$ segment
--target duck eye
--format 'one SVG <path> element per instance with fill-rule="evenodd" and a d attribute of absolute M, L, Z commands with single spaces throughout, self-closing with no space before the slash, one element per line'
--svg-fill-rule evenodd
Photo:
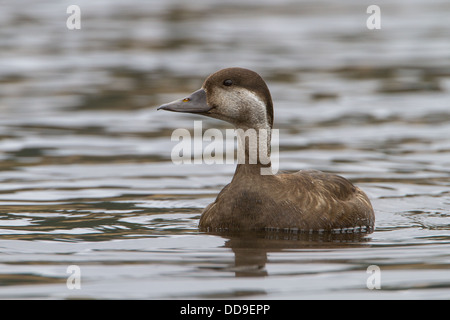
<path fill-rule="evenodd" d="M 225 81 L 224 79 L 223 85 L 227 86 L 231 86 L 233 83 L 234 82 L 230 79 L 226 79 Z"/>

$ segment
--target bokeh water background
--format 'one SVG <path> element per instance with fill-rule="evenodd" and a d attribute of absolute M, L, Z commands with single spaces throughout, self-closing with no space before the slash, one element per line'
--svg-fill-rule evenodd
<path fill-rule="evenodd" d="M 369 30 L 366 26 L 368 1 L 185 1 L 165 0 L 113 2 L 109 1 L 5 1 L 0 4 L 0 298 L 189 299 L 227 298 L 262 299 L 336 298 L 341 299 L 450 299 L 450 23 L 450 4 L 447 0 L 377 1 L 381 9 L 381 30 Z M 191 115 L 157 112 L 155 107 L 198 89 L 207 75 L 230 65 L 254 69 L 267 80 L 275 104 L 275 128 L 279 129 L 279 158 L 281 170 L 316 169 L 343 175 L 365 190 L 374 204 L 377 219 L 375 232 L 364 237 L 310 238 L 282 232 L 268 235 L 232 235 L 200 233 L 197 228 L 200 212 L 232 178 L 234 165 L 174 165 L 169 154 L 176 143 L 169 140 L 175 128 L 193 129 L 194 120 L 203 120 L 203 128 L 232 128 L 224 123 Z M 73 3 L 81 8 L 81 30 L 68 30 L 66 8 Z M 66 284 L 70 264 L 81 268 L 81 289 L 70 290 Z M 379 266 L 381 290 L 369 290 L 367 285 L 369 265 Z"/>

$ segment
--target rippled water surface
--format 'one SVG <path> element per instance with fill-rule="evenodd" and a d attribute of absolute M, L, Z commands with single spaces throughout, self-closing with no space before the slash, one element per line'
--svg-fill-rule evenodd
<path fill-rule="evenodd" d="M 0 298 L 92 298 L 185 299 L 226 298 L 279 299 L 329 298 L 450 299 L 450 42 L 449 1 L 380 1 L 382 29 L 369 31 L 366 26 L 368 1 L 227 1 L 128 1 L 123 3 L 77 0 L 82 12 L 81 29 L 69 31 L 66 27 L 68 1 L 27 1 L 2 1 L 0 16 Z M 376 213 L 376 231 L 366 236 L 345 235 L 336 238 L 290 234 L 282 232 L 265 234 L 207 234 L 196 230 L 201 211 L 231 179 L 235 165 L 176 165 L 171 162 L 172 131 L 178 127 L 193 130 L 194 120 L 203 120 L 203 129 L 231 127 L 214 120 L 156 110 L 156 106 L 198 89 L 207 75 L 229 65 L 256 69 L 267 81 L 275 103 L 275 128 L 279 129 L 280 170 L 316 169 L 341 174 L 363 188 L 372 200 Z M 81 288 L 70 290 L 66 284 L 72 264 L 81 270 Z M 368 290 L 371 264 L 379 267 L 380 289 Z"/>

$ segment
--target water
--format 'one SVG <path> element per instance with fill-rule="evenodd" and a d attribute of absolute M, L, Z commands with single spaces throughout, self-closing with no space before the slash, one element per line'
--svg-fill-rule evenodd
<path fill-rule="evenodd" d="M 169 1 L 131 1 L 121 3 L 78 1 L 82 14 L 82 30 L 68 31 L 66 25 L 68 3 L 57 1 L 26 2 L 3 1 L 0 10 L 0 298 L 79 298 L 196 299 L 219 298 L 284 299 L 322 298 L 413 299 L 450 299 L 450 51 L 449 1 L 381 1 L 382 30 L 366 29 L 367 8 L 372 2 L 286 1 L 271 2 Z M 338 238 L 300 236 L 281 232 L 269 234 L 206 234 L 196 230 L 200 212 L 232 178 L 235 165 L 174 165 L 170 159 L 172 131 L 177 128 L 193 129 L 194 120 L 204 120 L 203 128 L 230 128 L 226 124 L 194 116 L 156 111 L 156 106 L 198 89 L 207 74 L 227 66 L 241 66 L 256 70 L 268 81 L 275 104 L 275 127 L 280 130 L 280 169 L 293 171 L 308 168 L 342 174 L 364 189 L 372 200 L 377 216 L 375 233 L 361 237 L 345 236 Z M 67 289 L 70 265 L 78 266 L 81 273 L 81 289 Z M 371 264 L 380 267 L 380 290 L 367 288 Z"/>

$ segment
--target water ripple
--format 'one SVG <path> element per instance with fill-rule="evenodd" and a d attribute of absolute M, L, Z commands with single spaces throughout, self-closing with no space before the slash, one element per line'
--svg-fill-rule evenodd
<path fill-rule="evenodd" d="M 152 1 L 151 7 L 134 0 L 115 4 L 80 0 L 83 28 L 73 32 L 64 27 L 66 5 L 49 2 L 37 5 L 28 0 L 20 7 L 13 1 L 5 1 L 0 12 L 0 226 L 0 298 L 147 298 L 151 299 L 236 298 L 295 299 L 306 298 L 406 298 L 449 299 L 450 191 L 450 68 L 447 14 L 450 9 L 448 0 L 400 2 L 383 0 L 377 4 L 391 17 L 382 21 L 382 29 L 369 31 L 365 26 L 366 8 L 356 3 L 272 1 L 190 1 L 188 6 L 174 1 Z M 341 174 L 366 190 L 376 210 L 376 232 L 365 236 L 314 237 L 278 232 L 267 234 L 207 234 L 198 231 L 197 224 L 202 210 L 232 178 L 235 165 L 173 165 L 170 152 L 176 143 L 170 140 L 173 129 L 185 128 L 193 132 L 194 116 L 156 112 L 155 106 L 185 95 L 201 86 L 205 76 L 219 68 L 238 64 L 258 71 L 267 79 L 275 105 L 275 127 L 280 130 L 280 169 L 290 171 L 310 168 Z M 66 285 L 68 265 L 78 265 L 82 271 L 82 290 L 69 290 Z M 367 289 L 368 265 L 381 267 L 381 291 Z M 230 128 L 214 120 L 204 119 L 203 128 Z"/>

